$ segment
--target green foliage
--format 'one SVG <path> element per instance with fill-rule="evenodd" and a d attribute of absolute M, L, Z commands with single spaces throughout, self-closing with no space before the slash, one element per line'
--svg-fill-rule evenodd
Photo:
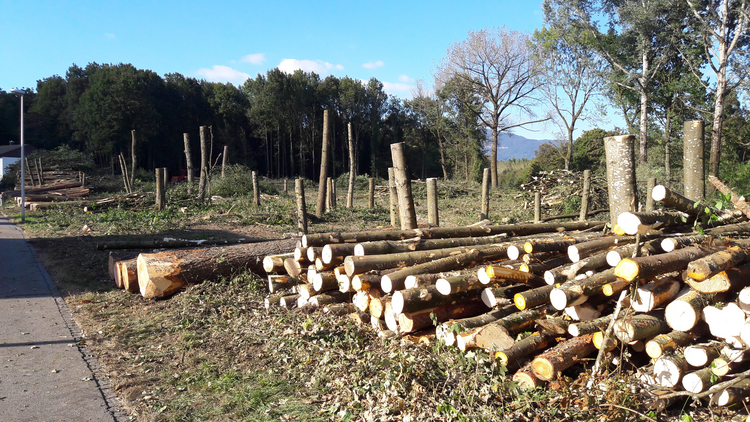
<path fill-rule="evenodd" d="M 603 139 L 611 134 L 601 129 L 594 129 L 583 132 L 573 145 L 573 154 L 570 169 L 580 171 L 589 169 L 593 172 L 597 172 L 605 169 L 605 160 L 604 143 Z"/>

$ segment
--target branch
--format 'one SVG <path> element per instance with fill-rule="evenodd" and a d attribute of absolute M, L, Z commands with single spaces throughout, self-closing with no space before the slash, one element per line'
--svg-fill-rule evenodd
<path fill-rule="evenodd" d="M 716 187 L 722 194 L 726 195 L 730 195 L 730 200 L 738 210 L 742 211 L 746 216 L 750 217 L 750 204 L 745 200 L 744 196 L 739 196 L 735 193 L 728 187 L 721 182 L 717 177 L 713 175 L 709 175 L 708 178 L 710 183 Z"/>
<path fill-rule="evenodd" d="M 676 397 L 687 396 L 697 399 L 703 398 L 732 386 L 742 380 L 750 377 L 750 370 L 746 370 L 746 371 L 739 373 L 732 379 L 716 384 L 707 390 L 701 393 L 692 393 L 685 391 L 676 392 L 659 396 L 660 399 L 667 399 Z"/>

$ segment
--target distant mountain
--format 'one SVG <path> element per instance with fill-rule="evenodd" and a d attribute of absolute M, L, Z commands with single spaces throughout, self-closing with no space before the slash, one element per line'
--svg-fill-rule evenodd
<path fill-rule="evenodd" d="M 513 158 L 520 159 L 522 158 L 533 159 L 536 151 L 539 147 L 541 145 L 548 142 L 553 142 L 550 140 L 541 140 L 529 139 L 519 135 L 502 133 L 499 136 L 498 160 L 504 161 Z M 489 155 L 491 149 L 487 148 L 487 154 Z"/>

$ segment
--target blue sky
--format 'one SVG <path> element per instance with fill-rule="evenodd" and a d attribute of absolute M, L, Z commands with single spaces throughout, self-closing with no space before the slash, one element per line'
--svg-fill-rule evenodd
<path fill-rule="evenodd" d="M 243 80 L 276 67 L 289 71 L 299 68 L 324 75 L 345 76 L 365 80 L 374 77 L 383 82 L 388 93 L 408 98 L 417 78 L 432 86 L 432 71 L 451 43 L 465 39 L 469 30 L 476 30 L 491 26 L 502 26 L 529 33 L 543 25 L 541 1 L 476 0 L 462 1 L 218 1 L 212 2 L 180 1 L 70 1 L 0 0 L 0 88 L 36 87 L 36 81 L 56 74 L 63 76 L 73 62 L 82 67 L 89 63 L 130 63 L 139 68 L 152 70 L 161 75 L 174 72 L 201 79 L 241 84 Z M 555 129 L 539 127 L 537 132 L 518 134 L 539 139 L 551 136 Z"/>

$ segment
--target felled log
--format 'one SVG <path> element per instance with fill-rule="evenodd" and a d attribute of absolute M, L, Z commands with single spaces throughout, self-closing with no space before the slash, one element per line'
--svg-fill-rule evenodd
<path fill-rule="evenodd" d="M 570 245 L 567 249 L 568 256 L 573 264 L 584 258 L 605 250 L 615 246 L 621 246 L 635 242 L 635 236 L 608 236 Z"/>
<path fill-rule="evenodd" d="M 552 258 L 543 262 L 527 263 L 522 264 L 519 269 L 520 271 L 534 274 L 538 276 L 543 276 L 546 271 L 553 269 L 571 262 L 567 256 L 559 256 L 561 257 Z"/>
<path fill-rule="evenodd" d="M 730 200 L 738 210 L 742 211 L 746 216 L 750 217 L 750 206 L 743 196 L 740 196 L 735 193 L 729 188 L 721 182 L 718 178 L 713 175 L 709 175 L 708 180 L 713 185 L 721 192 L 725 195 L 730 195 Z"/>
<path fill-rule="evenodd" d="M 649 312 L 658 307 L 670 302 L 676 297 L 680 290 L 681 282 L 673 277 L 661 277 L 652 282 L 642 285 L 637 288 L 634 300 L 631 302 L 633 309 L 637 312 Z"/>
<path fill-rule="evenodd" d="M 727 269 L 750 260 L 750 251 L 736 247 L 731 247 L 727 249 L 719 251 L 691 262 L 688 264 L 686 275 L 696 281 L 703 281 Z"/>
<path fill-rule="evenodd" d="M 543 252 L 562 252 L 567 251 L 570 246 L 578 243 L 578 240 L 573 238 L 566 239 L 552 239 L 554 240 L 540 239 L 530 240 L 524 243 L 523 247 L 525 252 L 529 254 Z"/>
<path fill-rule="evenodd" d="M 665 319 L 662 317 L 646 314 L 635 314 L 637 315 L 627 316 L 616 321 L 614 327 L 613 331 L 616 337 L 621 341 L 625 343 L 630 343 L 637 340 L 647 339 L 669 331 L 669 327 Z"/>
<path fill-rule="evenodd" d="M 281 240 L 268 242 L 186 250 L 167 251 L 150 254 L 140 254 L 137 261 L 140 292 L 146 298 L 161 298 L 169 296 L 188 285 L 230 276 L 242 270 L 246 270 L 259 274 L 265 269 L 262 263 L 266 256 L 276 254 L 293 249 L 296 241 L 292 239 Z"/>
<path fill-rule="evenodd" d="M 330 304 L 347 302 L 350 303 L 352 294 L 344 293 L 335 290 L 331 290 L 324 293 L 320 294 L 314 296 L 309 299 L 309 304 L 317 308 L 325 306 Z"/>
<path fill-rule="evenodd" d="M 584 275 L 590 271 L 599 272 L 609 267 L 607 260 L 607 253 L 603 252 L 592 255 L 573 263 L 544 272 L 544 280 L 549 284 L 560 284 L 573 279 L 580 275 Z"/>
<path fill-rule="evenodd" d="M 731 386 L 712 396 L 712 402 L 722 407 L 744 402 L 747 397 L 750 397 L 750 379 L 746 378 L 735 383 Z"/>
<path fill-rule="evenodd" d="M 459 319 L 451 322 L 444 323 L 439 327 L 438 332 L 439 337 L 445 341 L 446 345 L 450 346 L 455 343 L 455 333 L 466 331 L 470 329 L 486 325 L 517 312 L 517 308 L 513 305 L 508 305 L 476 316 Z"/>
<path fill-rule="evenodd" d="M 588 334 L 593 334 L 600 331 L 606 329 L 609 324 L 611 320 L 612 315 L 608 315 L 602 317 L 586 321 L 579 322 L 570 324 L 568 328 L 568 332 L 570 335 L 575 337 Z"/>
<path fill-rule="evenodd" d="M 689 246 L 703 246 L 703 244 L 713 239 L 712 236 L 700 234 L 695 235 L 673 236 L 662 239 L 660 245 L 664 252 L 671 252 L 677 249 Z"/>
<path fill-rule="evenodd" d="M 468 300 L 479 299 L 481 292 L 480 290 L 470 290 L 455 294 L 449 295 L 444 295 L 440 293 L 434 285 L 421 287 L 410 289 L 400 290 L 393 293 L 392 300 L 393 309 L 397 314 L 404 313 L 410 313 L 429 308 L 457 304 Z"/>
<path fill-rule="evenodd" d="M 372 298 L 370 299 L 368 308 L 370 315 L 377 319 L 383 319 L 385 314 L 385 310 L 386 304 L 390 303 L 392 299 L 392 295 L 387 295 L 376 298 Z"/>
<path fill-rule="evenodd" d="M 380 289 L 381 275 L 377 273 L 368 273 L 366 274 L 361 274 L 351 277 L 351 286 L 353 289 L 358 291 L 363 290 L 368 290 L 371 288 L 375 288 Z"/>
<path fill-rule="evenodd" d="M 559 373 L 575 364 L 581 359 L 591 355 L 596 349 L 593 344 L 593 334 L 573 338 L 560 343 L 536 357 L 532 362 L 531 366 L 534 373 L 539 379 L 548 381 L 557 377 Z"/>
<path fill-rule="evenodd" d="M 438 292 L 443 295 L 450 295 L 477 289 L 484 289 L 486 286 L 480 282 L 478 276 L 475 274 L 466 274 L 453 277 L 438 278 L 435 283 L 435 287 Z"/>
<path fill-rule="evenodd" d="M 685 213 L 677 212 L 651 211 L 653 212 L 623 212 L 617 218 L 617 224 L 629 235 L 634 235 L 638 233 L 647 234 L 652 231 L 670 227 L 692 224 L 695 216 L 686 215 Z"/>
<path fill-rule="evenodd" d="M 709 364 L 720 355 L 720 350 L 723 346 L 723 344 L 718 342 L 708 342 L 710 343 L 696 344 L 687 346 L 684 350 L 683 354 L 688 364 L 694 367 L 703 367 Z"/>
<path fill-rule="evenodd" d="M 687 331 L 693 328 L 702 318 L 703 309 L 711 304 L 716 302 L 717 298 L 717 294 L 704 294 L 689 288 L 682 290 L 675 299 L 666 306 L 665 311 L 665 319 L 670 328 L 680 331 Z"/>
<path fill-rule="evenodd" d="M 615 274 L 619 277 L 631 282 L 637 278 L 643 279 L 670 272 L 684 270 L 690 262 L 708 255 L 716 251 L 716 248 L 709 248 L 689 247 L 667 253 L 650 256 L 645 256 L 634 258 L 627 258 L 620 261 L 615 268 Z"/>
<path fill-rule="evenodd" d="M 653 199 L 671 208 L 699 218 L 708 214 L 716 216 L 720 222 L 737 222 L 743 219 L 741 213 L 735 213 L 730 210 L 722 209 L 720 210 L 701 200 L 697 202 L 669 189 L 665 186 L 661 185 L 656 185 L 651 193 Z"/>
<path fill-rule="evenodd" d="M 668 355 L 663 355 L 655 361 L 653 369 L 654 380 L 659 386 L 667 388 L 672 388 L 679 384 L 683 376 L 688 372 L 688 365 L 685 359 L 679 355 L 672 354 Z"/>
<path fill-rule="evenodd" d="M 719 377 L 732 373 L 742 372 L 750 367 L 750 361 L 748 361 L 745 353 L 740 352 L 741 354 L 737 357 L 731 357 L 723 354 L 713 360 L 710 366 L 710 368 L 713 374 Z"/>
<path fill-rule="evenodd" d="M 536 308 L 510 314 L 499 319 L 477 327 L 461 337 L 457 336 L 457 342 L 462 341 L 458 345 L 461 350 L 465 350 L 472 347 L 478 347 L 494 351 L 504 349 L 513 345 L 514 341 L 511 335 L 521 332 L 531 327 L 535 321 L 544 317 L 547 310 L 546 308 Z"/>
<path fill-rule="evenodd" d="M 703 317 L 708 325 L 711 335 L 718 338 L 725 339 L 732 337 L 740 336 L 742 327 L 745 324 L 746 316 L 745 312 L 735 303 L 729 303 L 720 308 L 712 305 L 705 306 L 703 309 Z"/>
<path fill-rule="evenodd" d="M 506 305 L 505 300 L 509 303 L 512 298 L 518 293 L 529 290 L 530 286 L 523 284 L 512 284 L 512 285 L 492 287 L 488 287 L 483 290 L 481 296 L 484 303 L 489 307 L 493 308 L 499 305 L 502 306 Z"/>
<path fill-rule="evenodd" d="M 330 271 L 321 271 L 317 272 L 310 282 L 315 292 L 319 293 L 338 289 L 338 281 L 334 273 Z"/>
<path fill-rule="evenodd" d="M 532 366 L 532 362 L 530 362 L 520 369 L 513 375 L 512 380 L 517 383 L 518 387 L 523 390 L 532 390 L 542 386 L 546 384 L 546 381 L 540 379 L 534 374 Z"/>
<path fill-rule="evenodd" d="M 601 293 L 603 286 L 617 279 L 614 269 L 609 269 L 595 274 L 590 277 L 579 280 L 572 280 L 550 290 L 549 297 L 550 302 L 556 309 L 561 310 L 584 302 L 591 296 Z"/>
<path fill-rule="evenodd" d="M 96 246 L 97 250 L 130 249 L 158 249 L 175 248 L 216 246 L 221 245 L 232 245 L 265 242 L 270 240 L 249 238 L 231 239 L 177 239 L 168 237 L 161 239 L 121 240 L 113 241 L 96 242 Z"/>
<path fill-rule="evenodd" d="M 640 252 L 639 257 L 656 255 L 662 252 L 659 248 L 660 243 L 658 239 L 654 239 L 643 243 L 639 245 L 633 244 L 626 245 L 614 248 L 607 252 L 607 256 L 606 259 L 608 264 L 612 267 L 616 267 L 622 259 L 631 258 L 634 254 L 636 248 L 640 248 Z"/>
<path fill-rule="evenodd" d="M 498 244 L 506 241 L 506 236 L 502 235 L 492 235 L 494 236 L 453 238 L 437 239 L 423 239 L 419 238 L 396 241 L 383 240 L 356 244 L 353 251 L 353 255 L 357 256 L 376 255 L 440 249 L 476 246 L 494 244 Z M 333 247 L 333 245 L 327 245 Z"/>
<path fill-rule="evenodd" d="M 302 272 L 302 267 L 299 261 L 294 257 L 284 258 L 283 263 L 284 269 L 287 274 L 295 278 L 298 278 Z M 273 271 L 273 266 L 272 269 Z"/>
<path fill-rule="evenodd" d="M 593 334 L 592 342 L 598 351 L 604 349 L 605 352 L 608 352 L 614 349 L 618 345 L 618 340 L 612 336 L 607 337 L 606 332 L 604 331 L 598 331 Z"/>
<path fill-rule="evenodd" d="M 487 284 L 493 280 L 499 280 L 514 281 L 526 283 L 535 287 L 539 287 L 547 283 L 543 279 L 533 274 L 515 269 L 509 268 L 503 265 L 489 265 L 484 268 L 485 279 L 480 272 L 478 276 L 482 283 Z"/>
<path fill-rule="evenodd" d="M 482 249 L 488 249 L 487 245 L 473 249 L 469 249 L 464 247 L 432 250 L 397 253 L 384 255 L 350 256 L 346 257 L 344 263 L 347 275 L 351 276 L 373 270 L 379 270 L 398 267 L 409 267 L 424 263 L 429 263 L 453 255 L 459 255 L 473 251 L 481 252 Z M 504 255 L 504 248 L 494 248 L 495 255 Z M 430 272 L 440 272 L 438 271 L 427 271 Z"/>
<path fill-rule="evenodd" d="M 649 340 L 645 345 L 646 353 L 653 359 L 658 358 L 664 354 L 674 352 L 679 347 L 685 346 L 695 342 L 697 336 L 695 333 L 678 331 L 670 331 L 672 332 L 657 335 Z"/>
<path fill-rule="evenodd" d="M 392 230 L 326 233 L 306 235 L 302 239 L 302 246 L 306 247 L 313 246 L 321 246 L 331 243 L 340 243 L 353 242 L 358 243 L 379 240 L 400 240 L 418 237 L 425 239 L 430 239 L 462 237 L 478 237 L 505 234 L 516 236 L 544 233 L 556 233 L 562 231 L 586 230 L 603 225 L 606 222 L 594 221 L 587 222 L 577 222 L 526 224 L 492 225 L 480 226 L 450 227 L 438 227 L 426 229 Z"/>
<path fill-rule="evenodd" d="M 404 313 L 398 314 L 398 326 L 401 333 L 409 333 L 433 326 L 433 318 L 438 322 L 443 322 L 452 319 L 459 319 L 479 315 L 489 310 L 479 299 L 472 301 L 465 301 L 459 304 L 443 306 L 419 311 L 414 313 Z"/>
<path fill-rule="evenodd" d="M 735 291 L 742 289 L 746 284 L 748 277 L 750 277 L 750 264 L 745 264 L 730 268 L 720 272 L 703 281 L 697 281 L 690 277 L 685 278 L 686 283 L 693 289 L 702 293 L 717 293 Z"/>
<path fill-rule="evenodd" d="M 285 270 L 284 265 L 284 261 L 288 258 L 293 258 L 294 254 L 292 253 L 283 253 L 281 254 L 267 255 L 263 258 L 262 262 L 263 268 L 266 273 L 272 273 L 281 272 Z"/>
<path fill-rule="evenodd" d="M 285 289 L 289 289 L 297 284 L 298 280 L 288 275 L 268 275 L 268 279 L 269 293 L 275 293 L 279 291 Z"/>
<path fill-rule="evenodd" d="M 119 275 L 118 277 L 123 289 L 130 292 L 135 293 L 139 292 L 139 284 L 137 270 L 137 259 L 134 259 L 116 262 L 116 271 Z"/>
<path fill-rule="evenodd" d="M 446 257 L 422 263 L 384 275 L 381 279 L 381 288 L 386 292 L 391 292 L 405 288 L 406 277 L 422 273 L 437 273 L 472 266 L 481 261 L 501 258 L 505 253 L 504 247 L 490 248 L 481 250 L 473 249 L 461 253 L 453 254 L 449 254 Z M 357 258 L 369 258 L 367 257 L 354 257 Z"/>
<path fill-rule="evenodd" d="M 693 394 L 697 394 L 707 390 L 719 381 L 719 378 L 712 373 L 712 368 L 708 367 L 707 368 L 703 368 L 685 375 L 682 380 L 682 385 L 685 390 Z"/>
<path fill-rule="evenodd" d="M 548 348 L 556 341 L 554 335 L 535 333 L 515 343 L 507 349 L 496 352 L 495 357 L 502 366 L 509 366 L 541 350 Z"/>
<path fill-rule="evenodd" d="M 513 300 L 518 309 L 521 310 L 532 308 L 545 303 L 549 303 L 550 293 L 555 286 L 550 285 L 543 286 L 517 293 L 514 295 Z"/>

